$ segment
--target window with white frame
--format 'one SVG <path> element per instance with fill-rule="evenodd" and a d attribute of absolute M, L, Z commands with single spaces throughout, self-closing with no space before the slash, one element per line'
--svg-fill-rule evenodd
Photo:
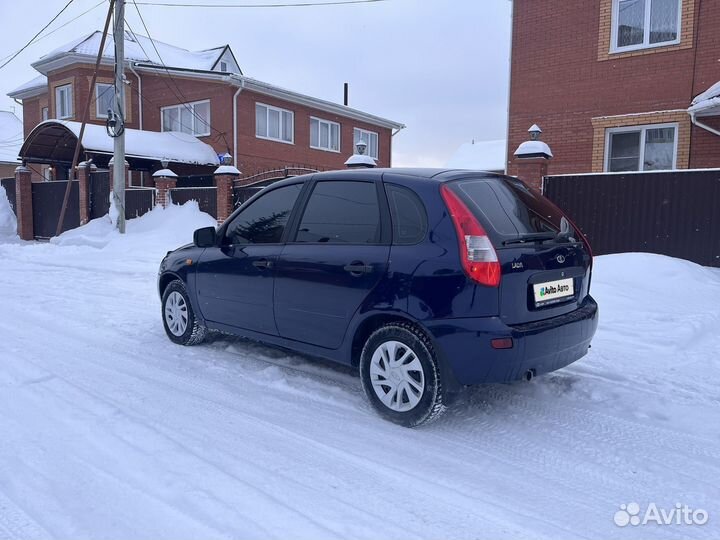
<path fill-rule="evenodd" d="M 608 129 L 606 133 L 606 171 L 611 172 L 664 170 L 676 168 L 677 146 L 677 124 L 662 124 L 656 125 L 638 126 Z"/>
<path fill-rule="evenodd" d="M 340 151 L 340 124 L 312 117 L 310 119 L 310 147 L 317 149 L 338 152 Z"/>
<path fill-rule="evenodd" d="M 103 83 L 96 83 L 96 118 L 106 118 L 109 110 L 113 109 L 113 102 L 115 95 L 113 84 Z"/>
<path fill-rule="evenodd" d="M 210 100 L 204 100 L 190 103 L 171 106 L 161 108 L 161 131 L 178 131 L 196 136 L 209 136 L 211 132 L 210 121 Z"/>
<path fill-rule="evenodd" d="M 353 129 L 354 138 L 353 146 L 362 139 L 367 145 L 367 154 L 373 158 L 378 160 L 378 134 L 375 132 L 365 130 L 358 128 Z"/>
<path fill-rule="evenodd" d="M 619 52 L 673 44 L 680 42 L 681 4 L 682 0 L 613 0 L 612 27 L 612 52 Z"/>
<path fill-rule="evenodd" d="M 41 110 L 41 117 L 43 121 L 45 121 L 49 119 L 49 111 L 48 107 L 42 107 Z"/>
<path fill-rule="evenodd" d="M 71 84 L 55 87 L 55 99 L 56 117 L 59 119 L 63 119 L 72 118 L 73 114 L 73 88 Z"/>
<path fill-rule="evenodd" d="M 291 111 L 259 103 L 256 103 L 256 137 L 269 139 L 281 142 L 294 143 L 294 113 Z"/>
<path fill-rule="evenodd" d="M 228 65 L 226 61 L 221 61 L 220 64 L 220 71 L 225 72 L 229 71 L 228 70 Z"/>

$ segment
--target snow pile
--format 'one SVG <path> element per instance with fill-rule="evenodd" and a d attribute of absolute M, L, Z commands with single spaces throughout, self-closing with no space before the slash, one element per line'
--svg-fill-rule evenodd
<path fill-rule="evenodd" d="M 16 218 L 6 194 L 5 188 L 0 185 L 0 241 L 4 241 L 17 238 L 17 225 Z"/>
<path fill-rule="evenodd" d="M 504 538 L 720 538 L 720 394 L 716 385 L 720 375 L 720 271 L 657 255 L 627 254 L 596 257 L 592 291 L 600 305 L 600 326 L 590 353 L 578 363 L 525 384 L 483 386 L 466 391 L 441 422 L 412 431 L 382 421 L 369 409 L 354 371 L 221 335 L 198 347 L 176 347 L 164 334 L 156 285 L 158 263 L 164 252 L 190 241 L 193 229 L 215 223 L 190 203 L 130 220 L 127 234 L 121 237 L 105 219 L 59 236 L 53 243 L 0 243 L 0 538 L 286 538 L 314 539 Z M 677 502 L 707 511 L 711 518 L 704 526 L 616 526 L 612 517 L 630 502 L 673 510 Z"/>
<path fill-rule="evenodd" d="M 197 201 L 190 201 L 182 205 L 170 205 L 167 209 L 157 206 L 145 215 L 126 221 L 126 234 L 121 236 L 107 215 L 91 221 L 85 225 L 65 232 L 58 237 L 53 238 L 49 241 L 56 246 L 81 246 L 101 249 L 111 255 L 136 256 L 144 259 L 162 257 L 167 251 L 191 242 L 194 231 L 199 228 L 217 225 L 216 220 L 209 215 L 200 211 Z"/>

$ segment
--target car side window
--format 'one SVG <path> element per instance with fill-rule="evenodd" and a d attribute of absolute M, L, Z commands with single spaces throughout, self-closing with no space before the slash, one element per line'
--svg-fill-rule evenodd
<path fill-rule="evenodd" d="M 381 218 L 375 182 L 329 181 L 321 181 L 316 184 L 310 197 L 299 225 L 296 242 L 312 242 L 358 244 L 370 244 L 379 243 L 381 231 Z"/>
<path fill-rule="evenodd" d="M 406 245 L 415 244 L 423 240 L 427 231 L 427 219 L 424 205 L 416 194 L 408 188 L 390 184 L 386 184 L 386 191 L 388 198 L 393 228 L 393 244 Z"/>
<path fill-rule="evenodd" d="M 279 243 L 293 207 L 302 189 L 302 184 L 294 184 L 271 190 L 262 195 L 232 219 L 225 232 L 224 244 L 250 244 Z"/>

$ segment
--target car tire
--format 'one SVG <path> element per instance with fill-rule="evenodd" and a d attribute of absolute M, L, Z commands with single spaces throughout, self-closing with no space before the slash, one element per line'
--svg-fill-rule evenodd
<path fill-rule="evenodd" d="M 431 341 L 422 331 L 412 324 L 401 322 L 393 322 L 382 326 L 373 332 L 366 341 L 361 354 L 359 369 L 364 391 L 373 408 L 385 419 L 406 427 L 415 427 L 435 420 L 441 416 L 446 409 L 447 394 L 442 381 L 438 358 Z"/>
<path fill-rule="evenodd" d="M 177 344 L 189 346 L 199 344 L 205 340 L 207 333 L 207 329 L 196 317 L 189 299 L 185 285 L 182 280 L 173 280 L 163 291 L 161 314 L 165 331 L 170 340 Z"/>

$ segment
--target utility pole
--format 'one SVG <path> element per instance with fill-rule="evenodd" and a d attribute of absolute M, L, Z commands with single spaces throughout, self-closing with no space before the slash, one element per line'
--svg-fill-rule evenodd
<path fill-rule="evenodd" d="M 124 16 L 125 0 L 115 0 L 115 17 L 113 34 L 115 47 L 115 91 L 114 110 L 117 128 L 120 132 L 114 137 L 113 168 L 113 201 L 117 216 L 117 228 L 121 234 L 125 234 L 125 178 L 126 172 L 125 168 L 124 107 L 125 100 L 124 75 Z"/>

